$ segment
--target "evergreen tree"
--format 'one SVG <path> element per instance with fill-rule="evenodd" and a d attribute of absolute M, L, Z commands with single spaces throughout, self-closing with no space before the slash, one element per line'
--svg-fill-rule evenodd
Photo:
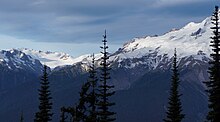
<path fill-rule="evenodd" d="M 78 105 L 76 107 L 76 114 L 75 118 L 76 116 L 76 121 L 79 122 L 77 121 L 82 121 L 84 122 L 87 117 L 86 113 L 87 109 L 86 103 L 87 105 L 88 101 L 88 94 L 87 94 L 90 87 L 90 83 L 89 82 L 85 82 L 87 83 L 83 84 L 80 92 L 80 97 Z"/>
<path fill-rule="evenodd" d="M 61 118 L 60 122 L 66 122 L 66 121 L 68 118 L 69 117 L 70 121 L 69 119 L 69 122 L 78 122 L 78 117 L 77 119 L 76 114 L 75 107 L 67 107 L 69 108 L 62 107 L 61 110 Z M 72 116 L 66 116 L 65 114 L 69 114 Z"/>
<path fill-rule="evenodd" d="M 82 85 L 81 90 L 79 93 L 80 94 L 79 103 L 76 104 L 75 107 L 70 107 L 73 109 L 67 108 L 69 109 L 62 108 L 62 110 L 66 112 L 71 114 L 72 118 L 72 121 L 77 122 L 81 122 L 79 121 L 86 122 L 96 122 L 97 120 L 97 114 L 96 110 L 97 96 L 97 79 L 96 74 L 94 61 L 95 59 L 93 53 L 92 66 L 90 66 L 89 77 L 87 81 L 87 82 Z M 64 112 L 61 116 L 62 120 L 64 119 Z"/>
<path fill-rule="evenodd" d="M 66 122 L 67 116 L 65 114 L 66 112 L 64 107 L 62 107 L 61 110 L 61 114 L 60 119 L 61 117 L 60 122 Z"/>
<path fill-rule="evenodd" d="M 101 76 L 100 84 L 96 83 L 98 82 L 97 76 L 95 69 L 94 55 L 93 53 L 92 65 L 90 68 L 88 81 L 82 85 L 81 90 L 79 94 L 80 94 L 79 102 L 73 107 L 65 108 L 63 107 L 61 111 L 63 111 L 61 117 L 62 122 L 66 119 L 64 114 L 65 112 L 70 114 L 71 116 L 70 121 L 75 122 L 103 122 L 110 122 L 115 120 L 116 119 L 112 116 L 116 113 L 110 111 L 110 106 L 114 105 L 114 103 L 109 102 L 109 97 L 116 93 L 112 91 L 112 88 L 114 88 L 114 86 L 110 86 L 107 82 L 110 78 L 109 67 L 109 63 L 106 61 L 109 59 L 107 50 L 108 46 L 106 45 L 107 41 L 106 38 L 106 34 L 105 32 L 103 43 L 104 43 L 104 47 L 100 47 L 103 49 L 102 55 L 103 54 L 102 60 L 100 65 L 102 66 L 101 71 L 102 71 Z"/>
<path fill-rule="evenodd" d="M 208 88 L 207 91 L 209 95 L 209 112 L 207 116 L 207 120 L 211 122 L 220 122 L 220 36 L 219 27 L 220 29 L 219 22 L 219 10 L 218 6 L 216 6 L 212 16 L 212 21 L 213 27 L 210 28 L 213 30 L 213 37 L 211 37 L 212 41 L 211 42 L 212 51 L 213 51 L 211 55 L 212 61 L 209 62 L 210 66 L 208 71 L 210 75 L 209 80 L 208 82 L 205 82 Z"/>
<path fill-rule="evenodd" d="M 95 60 L 94 55 L 93 53 L 92 64 L 90 68 L 88 81 L 90 84 L 90 88 L 91 90 L 89 94 L 88 95 L 88 105 L 89 103 L 88 110 L 89 114 L 86 120 L 86 122 L 97 122 L 97 110 L 96 112 L 97 108 L 96 110 L 97 96 L 97 82 L 98 80 L 96 76 L 95 65 Z"/>
<path fill-rule="evenodd" d="M 87 116 L 87 112 L 86 114 L 87 110 L 88 96 L 88 91 L 90 86 L 89 82 L 86 82 L 86 83 L 82 85 L 81 90 L 79 93 L 80 95 L 79 101 L 75 106 L 66 108 L 62 107 L 64 108 L 61 108 L 62 115 L 61 116 L 61 120 L 64 120 L 64 113 L 69 113 L 71 116 L 71 118 L 70 118 L 72 122 L 85 122 L 88 117 Z"/>
<path fill-rule="evenodd" d="M 179 77 L 177 62 L 176 48 L 175 51 L 173 61 L 173 70 L 172 68 L 173 73 L 171 82 L 170 95 L 168 105 L 169 103 L 168 109 L 166 113 L 167 114 L 166 119 L 163 120 L 166 122 L 181 122 L 184 117 L 184 114 L 182 114 L 182 110 L 180 98 L 179 97 L 181 96 L 178 91 L 178 87 L 180 82 Z"/>
<path fill-rule="evenodd" d="M 48 66 L 44 65 L 43 76 L 41 78 L 41 83 L 40 81 L 41 87 L 39 90 L 39 99 L 40 103 L 39 108 L 39 113 L 38 111 L 35 115 L 35 120 L 33 121 L 38 122 L 48 122 L 52 120 L 52 115 L 53 115 L 51 111 L 52 107 L 52 105 L 51 98 L 52 100 L 51 94 L 49 88 L 49 83 L 48 78 L 47 67 Z"/>
<path fill-rule="evenodd" d="M 108 80 L 110 79 L 110 75 L 109 70 L 110 70 L 108 60 L 109 58 L 107 50 L 108 49 L 106 37 L 106 32 L 105 30 L 105 35 L 103 36 L 104 38 L 102 42 L 103 42 L 103 46 L 101 46 L 101 48 L 103 51 L 101 52 L 103 55 L 101 59 L 102 59 L 101 64 L 101 72 L 99 88 L 98 89 L 99 93 L 97 94 L 99 98 L 99 100 L 97 104 L 98 108 L 98 118 L 100 122 L 110 122 L 115 120 L 115 116 L 114 118 L 115 112 L 111 112 L 110 109 L 111 106 L 115 105 L 115 103 L 109 101 L 109 97 L 113 95 L 114 95 L 115 92 L 113 90 L 114 86 L 113 85 L 109 85 Z"/>

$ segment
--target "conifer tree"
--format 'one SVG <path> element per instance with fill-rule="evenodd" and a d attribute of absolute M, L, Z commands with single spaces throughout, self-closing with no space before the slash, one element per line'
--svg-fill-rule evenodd
<path fill-rule="evenodd" d="M 210 57 L 213 59 L 209 62 L 210 65 L 208 73 L 210 74 L 209 81 L 205 82 L 207 86 L 208 89 L 207 90 L 209 97 L 209 112 L 207 116 L 207 120 L 211 122 L 220 122 L 220 35 L 219 28 L 220 30 L 219 21 L 219 10 L 218 6 L 216 6 L 212 16 L 212 21 L 213 27 L 210 28 L 213 30 L 213 37 L 211 37 L 212 41 L 211 42 L 212 51 L 213 51 L 211 55 L 210 53 Z"/>
<path fill-rule="evenodd" d="M 60 122 L 66 122 L 67 116 L 65 114 L 66 112 L 64 107 L 62 107 L 61 110 L 61 114 L 60 119 L 61 117 Z"/>
<path fill-rule="evenodd" d="M 114 118 L 115 112 L 111 112 L 110 107 L 116 104 L 112 102 L 111 103 L 109 99 L 115 92 L 113 90 L 114 86 L 109 84 L 108 80 L 110 79 L 110 75 L 109 70 L 110 70 L 109 65 L 110 65 L 108 61 L 109 58 L 107 50 L 108 49 L 107 42 L 106 37 L 107 39 L 106 32 L 105 30 L 104 38 L 102 42 L 103 42 L 103 46 L 101 46 L 101 48 L 103 51 L 101 52 L 103 55 L 101 59 L 102 60 L 100 66 L 101 64 L 101 71 L 100 82 L 98 90 L 99 92 L 98 94 L 99 100 L 97 104 L 98 108 L 98 118 L 100 122 L 110 122 L 115 120 L 115 116 Z"/>
<path fill-rule="evenodd" d="M 83 83 L 80 93 L 80 97 L 79 102 L 75 109 L 76 109 L 76 114 L 75 118 L 76 116 L 76 121 L 79 122 L 77 121 L 82 121 L 84 122 L 87 117 L 86 113 L 87 109 L 86 106 L 87 108 L 86 104 L 88 103 L 88 93 L 87 95 L 90 85 L 89 81 L 88 83 L 87 81 L 84 85 Z"/>
<path fill-rule="evenodd" d="M 92 60 L 92 64 L 90 68 L 88 81 L 90 84 L 90 88 L 91 90 L 89 94 L 88 95 L 88 105 L 89 103 L 88 110 L 89 114 L 86 120 L 86 122 L 97 122 L 97 109 L 96 104 L 98 100 L 97 97 L 97 82 L 98 80 L 96 74 L 97 76 L 95 68 L 95 61 L 94 54 L 91 56 L 93 57 Z"/>
<path fill-rule="evenodd" d="M 39 113 L 38 111 L 35 115 L 35 120 L 33 121 L 38 122 L 48 122 L 52 120 L 52 115 L 53 115 L 51 111 L 52 107 L 52 105 L 51 98 L 52 100 L 51 94 L 49 88 L 49 83 L 47 70 L 47 66 L 45 65 L 44 64 L 43 76 L 42 74 L 40 85 L 41 83 L 41 88 L 39 90 L 39 99 L 40 103 L 39 108 Z"/>
<path fill-rule="evenodd" d="M 69 117 L 70 121 L 69 119 L 69 122 L 78 122 L 78 117 L 77 119 L 76 114 L 75 107 L 67 107 L 69 108 L 62 107 L 61 110 L 61 117 L 60 122 L 66 122 L 66 121 L 68 118 Z M 72 116 L 66 116 L 65 114 L 69 114 Z"/>
<path fill-rule="evenodd" d="M 86 122 L 96 122 L 97 120 L 96 104 L 97 100 L 97 95 L 96 97 L 97 91 L 97 80 L 95 68 L 94 59 L 94 55 L 93 53 L 92 66 L 90 66 L 89 77 L 87 82 L 82 85 L 81 90 L 79 93 L 80 95 L 79 102 L 74 106 L 76 107 L 63 108 L 65 107 L 61 108 L 62 115 L 61 113 L 61 119 L 62 121 L 65 120 L 65 112 L 70 114 L 72 117 L 72 121 L 77 122 L 81 122 L 79 121 Z"/>
<path fill-rule="evenodd" d="M 86 112 L 87 112 L 88 95 L 88 91 L 90 86 L 89 82 L 87 82 L 83 84 L 81 88 L 81 91 L 79 92 L 80 96 L 79 101 L 75 106 L 66 108 L 64 107 L 61 108 L 62 115 L 61 116 L 61 120 L 64 120 L 64 113 L 69 113 L 71 116 L 71 121 L 76 122 L 85 122 L 88 117 L 86 116 L 88 116 Z"/>
<path fill-rule="evenodd" d="M 173 73 L 171 81 L 170 96 L 169 95 L 168 109 L 166 113 L 167 114 L 166 119 L 163 120 L 166 122 L 181 122 L 184 117 L 184 114 L 182 114 L 182 110 L 180 98 L 181 95 L 179 94 L 178 87 L 180 82 L 179 77 L 177 62 L 177 58 L 176 49 L 175 50 L 173 61 L 173 65 L 172 69 Z"/>

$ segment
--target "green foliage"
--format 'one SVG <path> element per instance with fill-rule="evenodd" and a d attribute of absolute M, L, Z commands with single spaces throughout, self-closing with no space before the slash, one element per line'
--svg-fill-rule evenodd
<path fill-rule="evenodd" d="M 209 70 L 208 73 L 210 74 L 209 81 L 205 82 L 208 88 L 207 91 L 209 95 L 209 112 L 207 116 L 207 121 L 214 122 L 220 122 L 220 54 L 219 56 L 220 50 L 220 36 L 219 27 L 220 29 L 219 22 L 219 10 L 218 6 L 216 6 L 212 16 L 212 21 L 213 27 L 210 28 L 213 30 L 213 37 L 211 37 L 212 41 L 211 40 L 211 45 L 213 53 L 210 55 L 213 60 L 209 62 L 210 64 Z"/>
<path fill-rule="evenodd" d="M 167 114 L 166 119 L 163 120 L 166 122 L 181 122 L 184 117 L 184 114 L 182 114 L 182 109 L 181 105 L 180 96 L 181 96 L 178 91 L 178 87 L 180 82 L 179 77 L 177 62 L 176 50 L 175 50 L 173 62 L 173 70 L 172 68 L 173 73 L 171 82 L 170 95 L 168 104 L 168 106 L 169 104 L 168 109 L 166 113 Z"/>
<path fill-rule="evenodd" d="M 47 66 L 45 65 L 44 64 L 43 76 L 41 78 L 41 83 L 40 81 L 41 87 L 39 90 L 39 99 L 40 103 L 39 108 L 39 113 L 38 111 L 35 115 L 35 120 L 33 121 L 38 122 L 48 122 L 52 120 L 52 115 L 53 115 L 51 111 L 52 107 L 52 105 L 51 98 L 52 100 L 51 94 L 49 88 L 49 83 L 47 70 Z"/>

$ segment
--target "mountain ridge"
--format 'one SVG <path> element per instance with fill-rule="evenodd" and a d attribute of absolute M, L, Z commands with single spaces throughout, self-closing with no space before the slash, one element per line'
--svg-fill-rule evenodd
<path fill-rule="evenodd" d="M 207 110 L 207 96 L 205 90 L 206 86 L 202 83 L 208 79 L 208 74 L 207 72 L 209 65 L 208 63 L 210 59 L 209 54 L 210 53 L 209 42 L 211 34 L 210 25 L 211 27 L 210 18 L 206 18 L 202 23 L 191 23 L 180 29 L 169 32 L 164 35 L 151 37 L 149 36 L 142 38 L 136 38 L 127 43 L 115 52 L 110 54 L 109 61 L 111 68 L 110 72 L 111 76 L 110 83 L 115 85 L 116 94 L 112 99 L 117 103 L 114 109 L 118 115 L 117 121 L 135 122 L 138 121 L 153 121 L 160 122 L 164 116 L 168 95 L 173 54 L 174 48 L 177 48 L 179 70 L 181 82 L 180 89 L 182 95 L 184 113 L 188 116 L 182 122 L 199 122 L 204 120 Z M 22 64 L 28 62 L 37 67 L 39 73 L 31 72 L 28 70 L 19 69 L 19 71 L 14 72 L 4 65 L 0 65 L 0 88 L 5 88 L 0 90 L 0 94 L 3 99 L 0 102 L 3 109 L 0 109 L 0 117 L 2 122 L 12 121 L 18 119 L 20 114 L 15 110 L 23 110 L 25 116 L 25 120 L 32 121 L 37 108 L 37 88 L 39 88 L 39 76 L 42 75 L 41 68 L 43 63 L 49 66 L 52 70 L 49 74 L 49 79 L 51 82 L 51 89 L 54 102 L 53 110 L 56 115 L 53 119 L 56 122 L 58 122 L 59 118 L 60 108 L 63 106 L 70 106 L 77 102 L 78 98 L 78 93 L 82 84 L 87 80 L 89 67 L 92 58 L 91 54 L 86 55 L 76 58 L 64 53 L 46 51 L 46 52 L 27 49 L 10 49 L 5 51 L 0 52 L 0 64 L 8 63 L 4 59 L 12 61 L 17 65 L 22 66 Z M 99 76 L 100 74 L 99 70 L 101 54 L 95 54 L 96 60 L 97 75 Z M 39 66 L 35 65 L 38 63 L 33 63 L 33 60 L 39 63 Z M 5 76 L 9 76 L 4 79 L 1 79 Z M 9 55 L 4 55 L 6 51 Z M 12 84 L 12 86 L 7 86 L 8 84 Z M 9 111 L 3 111 L 7 109 Z M 15 81 L 14 79 L 19 79 Z"/>

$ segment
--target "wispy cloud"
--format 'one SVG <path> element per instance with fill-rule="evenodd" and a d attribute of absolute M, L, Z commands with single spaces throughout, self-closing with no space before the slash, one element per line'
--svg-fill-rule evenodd
<path fill-rule="evenodd" d="M 192 4 L 204 2 L 208 2 L 209 1 L 210 3 L 210 0 L 156 0 L 156 1 L 153 6 L 156 7 L 168 7 L 177 5 L 188 4 Z"/>
<path fill-rule="evenodd" d="M 106 28 L 109 33 L 111 43 L 120 44 L 137 36 L 141 36 L 159 34 L 163 33 L 174 27 L 178 28 L 190 21 L 200 21 L 211 14 L 215 4 L 219 3 L 218 0 L 134 0 L 62 0 L 2 0 L 0 3 L 0 33 L 6 35 L 12 36 L 13 37 L 27 40 L 31 40 L 31 42 L 44 42 L 51 43 L 49 42 L 64 43 L 75 43 L 73 44 L 82 43 L 99 43 L 102 33 Z M 29 42 L 27 46 L 31 46 Z"/>
<path fill-rule="evenodd" d="M 99 53 L 100 49 L 99 50 L 100 44 L 98 43 L 90 43 L 92 42 L 84 43 L 63 43 L 62 41 L 58 42 L 52 42 L 54 43 L 48 42 L 41 42 L 29 40 L 24 39 L 20 39 L 5 35 L 0 34 L 0 49 L 10 49 L 27 48 L 37 50 L 47 51 L 51 51 L 64 52 L 76 57 L 81 55 L 86 54 Z M 118 49 L 120 45 L 116 44 L 111 44 L 110 42 L 109 47 L 111 47 L 109 51 L 112 52 L 113 52 Z M 101 37 L 99 42 L 101 43 Z"/>

